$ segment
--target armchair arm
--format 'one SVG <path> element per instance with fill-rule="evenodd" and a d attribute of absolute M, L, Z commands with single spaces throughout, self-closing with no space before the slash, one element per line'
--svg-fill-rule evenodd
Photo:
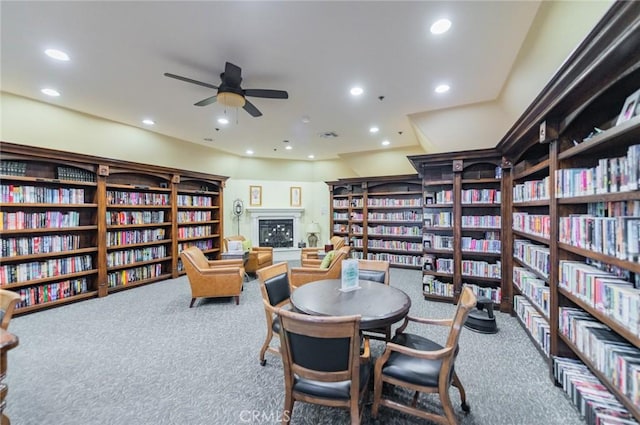
<path fill-rule="evenodd" d="M 273 247 L 252 247 L 251 250 L 254 251 L 271 252 L 273 252 Z"/>
<path fill-rule="evenodd" d="M 243 266 L 243 260 L 241 259 L 228 259 L 224 260 L 209 260 L 208 263 L 210 267 L 228 267 L 232 266 L 241 267 Z"/>
<path fill-rule="evenodd" d="M 311 258 L 304 258 L 300 261 L 302 262 L 302 267 L 308 267 L 319 268 L 323 260 Z"/>
<path fill-rule="evenodd" d="M 422 318 L 411 316 L 406 316 L 401 326 L 396 330 L 395 335 L 402 334 L 410 322 L 414 322 L 423 324 L 427 324 L 443 326 L 451 326 L 453 322 L 451 319 L 434 319 Z"/>
<path fill-rule="evenodd" d="M 413 357 L 431 360 L 436 360 L 441 359 L 448 356 L 452 352 L 453 348 L 451 347 L 445 347 L 439 350 L 431 351 L 425 351 L 413 349 L 411 348 L 394 343 L 388 342 L 386 346 L 385 352 L 381 358 L 388 358 L 387 353 L 393 351 Z"/>
<path fill-rule="evenodd" d="M 230 274 L 230 275 L 237 274 L 242 278 L 244 277 L 244 267 L 233 266 L 229 267 L 211 267 L 213 268 L 198 270 L 203 275 L 211 276 L 215 275 L 219 275 Z"/>

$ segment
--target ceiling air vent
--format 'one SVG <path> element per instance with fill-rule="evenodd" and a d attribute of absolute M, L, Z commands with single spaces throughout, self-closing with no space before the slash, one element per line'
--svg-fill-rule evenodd
<path fill-rule="evenodd" d="M 329 132 L 323 132 L 318 135 L 322 138 L 328 139 L 331 138 L 336 138 L 338 137 L 337 133 L 336 133 L 332 131 L 327 131 Z"/>

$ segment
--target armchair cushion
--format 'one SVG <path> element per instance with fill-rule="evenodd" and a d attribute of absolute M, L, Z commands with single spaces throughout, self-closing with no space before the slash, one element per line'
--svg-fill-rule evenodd
<path fill-rule="evenodd" d="M 321 262 L 319 267 L 322 269 L 328 269 L 335 256 L 335 251 L 333 250 L 327 253 Z"/>
<path fill-rule="evenodd" d="M 428 360 L 410 356 L 397 352 L 392 352 L 383 368 L 383 374 L 414 384 L 424 386 L 437 387 L 439 375 L 441 369 L 442 359 L 436 360 Z M 434 351 L 442 349 L 443 346 L 419 335 L 403 333 L 395 336 L 391 342 L 410 348 L 422 351 Z"/>

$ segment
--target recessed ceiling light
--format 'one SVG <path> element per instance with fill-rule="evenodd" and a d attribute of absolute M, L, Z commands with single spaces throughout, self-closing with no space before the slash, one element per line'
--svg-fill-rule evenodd
<path fill-rule="evenodd" d="M 360 87 L 354 87 L 352 88 L 351 88 L 350 92 L 352 95 L 357 96 L 361 95 L 363 93 L 363 89 Z"/>
<path fill-rule="evenodd" d="M 379 130 L 380 129 L 376 126 L 373 126 L 368 130 L 372 133 L 377 133 Z"/>
<path fill-rule="evenodd" d="M 42 93 L 47 95 L 50 96 L 55 97 L 60 96 L 60 93 L 56 90 L 49 88 L 45 88 L 41 90 Z"/>
<path fill-rule="evenodd" d="M 311 154 L 309 155 L 308 156 L 309 159 L 313 159 L 316 157 L 312 154 Z"/>
<path fill-rule="evenodd" d="M 64 52 L 56 49 L 46 49 L 45 52 L 46 55 L 54 59 L 62 61 L 69 61 L 70 59 L 67 53 Z"/>
<path fill-rule="evenodd" d="M 384 140 L 380 143 L 384 146 L 386 146 L 390 145 L 390 141 L 386 140 Z"/>
<path fill-rule="evenodd" d="M 226 118 L 220 118 L 216 121 L 218 121 L 218 123 L 223 124 L 228 124 L 229 122 L 230 121 Z"/>
<path fill-rule="evenodd" d="M 156 123 L 153 120 L 149 119 L 144 119 L 142 122 L 143 124 L 148 125 L 153 125 Z"/>
<path fill-rule="evenodd" d="M 250 149 L 248 149 L 247 151 L 246 149 L 246 154 L 249 155 L 253 155 L 254 153 L 254 151 Z"/>
<path fill-rule="evenodd" d="M 436 87 L 435 90 L 436 93 L 444 93 L 450 90 L 450 86 L 446 84 L 441 84 Z"/>
<path fill-rule="evenodd" d="M 441 34 L 446 32 L 450 29 L 451 25 L 451 21 L 447 19 L 440 19 L 435 22 L 434 22 L 430 28 L 431 33 L 436 34 Z"/>
<path fill-rule="evenodd" d="M 287 150 L 292 150 L 292 146 L 288 145 L 284 148 Z"/>

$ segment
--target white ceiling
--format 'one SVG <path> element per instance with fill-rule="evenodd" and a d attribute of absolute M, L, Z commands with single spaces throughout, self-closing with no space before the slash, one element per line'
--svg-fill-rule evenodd
<path fill-rule="evenodd" d="M 537 1 L 487 1 L 289 2 L 187 2 L 1 1 L 1 90 L 142 128 L 144 117 L 155 121 L 152 131 L 244 156 L 246 148 L 255 150 L 255 157 L 305 159 L 311 153 L 318 159 L 331 159 L 343 154 L 382 149 L 381 140 L 389 139 L 391 148 L 419 146 L 414 127 L 423 132 L 409 117 L 421 113 L 497 99 L 541 2 Z M 166 71 L 218 86 L 226 60 L 242 67 L 243 87 L 288 90 L 289 100 L 248 98 L 264 115 L 255 119 L 241 109 L 227 109 L 218 103 L 199 108 L 192 104 L 215 94 L 214 90 L 164 77 Z M 450 32 L 436 37 L 429 32 L 430 24 L 444 16 L 453 22 Z M 45 48 L 64 49 L 72 59 L 68 62 L 57 62 L 44 55 Z M 440 96 L 432 90 L 442 81 L 453 87 L 450 92 Z M 55 87 L 62 95 L 51 99 L 39 92 L 44 87 Z M 365 93 L 356 99 L 349 94 L 350 87 L 360 85 Z M 339 135 L 334 139 L 320 138 L 320 133 L 331 131 Z M 224 126 L 216 121 L 226 113 L 231 122 Z M 381 130 L 374 136 L 367 130 L 376 124 Z M 285 152 L 283 140 L 288 140 L 294 149 Z"/>

